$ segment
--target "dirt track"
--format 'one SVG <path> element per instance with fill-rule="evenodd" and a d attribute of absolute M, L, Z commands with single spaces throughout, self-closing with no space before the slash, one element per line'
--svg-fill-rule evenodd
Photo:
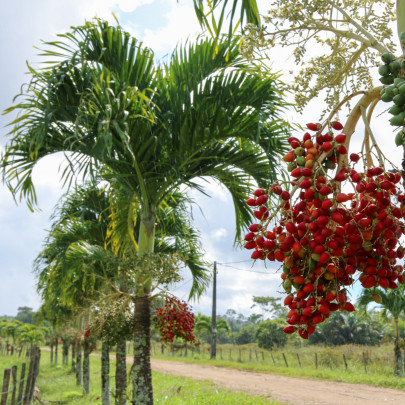
<path fill-rule="evenodd" d="M 164 373 L 187 377 L 199 380 L 210 380 L 222 387 L 233 390 L 237 390 L 264 395 L 269 398 L 284 403 L 298 405 L 380 405 L 388 404 L 405 405 L 405 391 L 358 384 L 353 384 L 306 379 L 265 374 L 218 367 L 167 361 L 152 359 L 152 370 Z"/>

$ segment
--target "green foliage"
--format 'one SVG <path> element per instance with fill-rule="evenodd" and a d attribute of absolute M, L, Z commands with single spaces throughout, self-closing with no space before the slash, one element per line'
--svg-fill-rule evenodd
<path fill-rule="evenodd" d="M 287 340 L 287 336 L 282 329 L 286 326 L 284 320 L 280 319 L 275 319 L 264 321 L 259 323 L 256 333 L 256 340 L 259 347 L 269 350 L 275 347 L 282 347 L 286 344 Z"/>
<path fill-rule="evenodd" d="M 242 327 L 239 332 L 235 333 L 234 335 L 235 343 L 239 345 L 241 345 L 255 342 L 258 326 L 255 324 L 249 324 L 247 325 Z"/>

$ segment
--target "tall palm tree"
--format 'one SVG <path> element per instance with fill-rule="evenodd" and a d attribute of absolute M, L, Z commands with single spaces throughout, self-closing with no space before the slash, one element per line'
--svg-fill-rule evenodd
<path fill-rule="evenodd" d="M 375 302 L 375 294 L 377 294 L 381 297 L 379 305 L 383 308 L 384 315 L 388 313 L 391 315 L 394 321 L 395 329 L 395 340 L 394 345 L 395 361 L 394 374 L 402 376 L 403 375 L 401 350 L 399 344 L 399 331 L 398 320 L 401 313 L 405 311 L 405 285 L 400 284 L 398 288 L 394 290 L 387 290 L 377 289 L 373 290 L 365 289 L 362 292 L 358 300 L 358 304 L 364 308 L 368 307 L 368 303 Z"/>
<path fill-rule="evenodd" d="M 220 182 L 230 191 L 235 205 L 237 238 L 252 216 L 245 203 L 253 181 L 263 188 L 269 179 L 274 181 L 279 153 L 283 152 L 286 127 L 280 120 L 279 114 L 283 107 L 281 88 L 276 76 L 244 61 L 238 53 L 238 41 L 201 39 L 195 44 L 187 43 L 184 47 L 176 49 L 168 62 L 156 66 L 152 51 L 142 46 L 119 27 L 114 27 L 103 21 L 96 21 L 74 28 L 72 32 L 60 35 L 60 41 L 46 43 L 45 57 L 56 61 L 38 70 L 30 69 L 32 79 L 20 102 L 6 111 L 20 111 L 20 116 L 12 122 L 11 139 L 6 146 L 2 161 L 3 178 L 14 194 L 26 199 L 31 208 L 35 202 L 35 193 L 32 181 L 32 170 L 41 158 L 60 151 L 69 152 L 69 164 L 64 181 L 71 181 L 73 175 L 100 173 L 108 180 L 115 178 L 142 207 L 139 233 L 133 242 L 139 257 L 153 253 L 158 208 L 168 195 L 181 185 L 203 190 L 195 178 L 212 178 Z M 134 326 L 135 343 L 133 385 L 133 402 L 140 404 L 153 404 L 150 362 L 150 291 L 153 280 L 150 275 L 138 270 L 135 281 L 137 287 Z"/>

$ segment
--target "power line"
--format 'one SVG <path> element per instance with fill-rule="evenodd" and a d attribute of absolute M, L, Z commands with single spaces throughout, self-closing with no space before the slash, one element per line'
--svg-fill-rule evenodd
<path fill-rule="evenodd" d="M 231 262 L 224 262 L 226 263 L 217 262 L 217 264 L 224 265 L 231 264 L 235 264 L 247 262 L 251 262 L 253 260 L 249 259 L 251 260 L 246 260 Z"/>
<path fill-rule="evenodd" d="M 242 269 L 237 267 L 222 263 L 223 266 L 231 268 L 239 271 L 243 271 L 251 273 L 256 273 L 261 274 L 272 275 L 276 273 L 271 273 L 259 271 L 250 270 Z"/>

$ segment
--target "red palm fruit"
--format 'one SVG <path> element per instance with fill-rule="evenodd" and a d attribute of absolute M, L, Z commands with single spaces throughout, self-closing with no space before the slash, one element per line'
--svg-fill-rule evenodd
<path fill-rule="evenodd" d="M 293 302 L 290 306 L 290 307 L 294 307 L 287 313 L 287 318 L 291 318 L 292 316 L 297 314 L 297 310 L 296 312 L 297 306 L 297 302 Z"/>
<path fill-rule="evenodd" d="M 343 129 L 343 125 L 338 121 L 333 121 L 332 123 L 331 121 L 332 128 L 336 130 L 341 130 Z"/>
<path fill-rule="evenodd" d="M 354 274 L 356 270 L 355 267 L 349 264 L 347 266 L 346 264 L 345 270 L 346 274 L 351 275 L 353 275 Z"/>
<path fill-rule="evenodd" d="M 378 282 L 381 287 L 385 289 L 387 289 L 389 286 L 389 280 L 386 278 L 380 278 Z"/>
<path fill-rule="evenodd" d="M 333 233 L 332 229 L 328 228 L 323 228 L 322 231 L 322 235 L 325 235 L 323 236 L 328 237 L 332 235 Z"/>
<path fill-rule="evenodd" d="M 384 190 L 388 190 L 392 187 L 392 183 L 388 181 L 385 180 L 380 183 L 381 188 Z"/>
<path fill-rule="evenodd" d="M 257 245 L 261 247 L 263 246 L 265 240 L 263 236 L 259 236 L 256 240 Z"/>
<path fill-rule="evenodd" d="M 329 199 L 325 199 L 322 203 L 322 208 L 327 210 L 331 208 L 333 204 L 333 202 Z"/>
<path fill-rule="evenodd" d="M 318 145 L 322 145 L 324 141 L 323 140 L 323 136 L 319 134 L 319 135 L 316 136 L 316 142 Z"/>
<path fill-rule="evenodd" d="M 292 177 L 296 177 L 297 178 L 301 176 L 301 168 L 298 167 L 296 168 L 291 171 L 291 175 Z"/>
<path fill-rule="evenodd" d="M 308 325 L 307 328 L 307 330 L 309 334 L 313 334 L 315 332 L 316 328 L 316 326 L 314 325 Z"/>
<path fill-rule="evenodd" d="M 355 308 L 352 303 L 348 302 L 346 302 L 344 308 L 346 311 L 351 312 L 355 311 Z"/>
<path fill-rule="evenodd" d="M 275 241 L 273 240 L 267 240 L 263 243 L 263 247 L 267 250 L 273 250 L 275 246 Z"/>
<path fill-rule="evenodd" d="M 288 152 L 288 153 L 284 155 L 283 159 L 284 161 L 289 163 L 290 162 L 294 161 L 295 160 L 295 156 L 293 152 L 294 151 L 292 151 Z"/>
<path fill-rule="evenodd" d="M 311 136 L 308 132 L 304 134 L 303 139 L 304 142 L 311 139 Z"/>
<path fill-rule="evenodd" d="M 352 153 L 351 155 L 350 153 L 350 160 L 354 162 L 358 162 L 360 160 L 360 156 L 357 154 L 356 153 Z"/>
<path fill-rule="evenodd" d="M 334 300 L 335 300 L 336 296 L 332 291 L 329 291 L 326 296 L 326 300 L 330 302 Z"/>
<path fill-rule="evenodd" d="M 287 321 L 290 325 L 294 325 L 298 324 L 298 323 L 300 319 L 300 315 L 296 314 L 292 315 Z"/>
<path fill-rule="evenodd" d="M 317 218 L 317 222 L 318 226 L 322 228 L 324 226 L 329 222 L 329 218 L 326 215 L 322 215 Z"/>
<path fill-rule="evenodd" d="M 307 294 L 311 293 L 315 288 L 313 284 L 311 283 L 306 284 L 303 288 L 303 291 Z"/>
<path fill-rule="evenodd" d="M 308 189 L 312 184 L 310 180 L 308 179 L 304 179 L 300 182 L 299 187 L 303 189 Z"/>
<path fill-rule="evenodd" d="M 316 243 L 317 244 L 324 244 L 326 240 L 326 238 L 322 233 L 320 234 L 315 236 L 314 240 Z"/>
<path fill-rule="evenodd" d="M 264 213 L 259 210 L 255 210 L 254 212 L 254 216 L 259 220 L 261 220 L 264 214 Z"/>
<path fill-rule="evenodd" d="M 282 188 L 278 185 L 276 184 L 272 186 L 272 191 L 277 195 L 281 195 L 282 191 Z"/>
<path fill-rule="evenodd" d="M 335 176 L 335 180 L 339 182 L 342 182 L 347 179 L 346 178 L 347 176 L 345 172 L 341 172 L 339 173 Z"/>
<path fill-rule="evenodd" d="M 356 191 L 360 193 L 363 193 L 364 192 L 366 188 L 364 184 L 362 183 L 358 183 L 356 186 Z"/>
<path fill-rule="evenodd" d="M 339 246 L 338 242 L 334 239 L 331 239 L 328 243 L 328 247 L 331 249 L 335 249 L 339 247 Z"/>
<path fill-rule="evenodd" d="M 247 241 L 251 241 L 254 237 L 256 235 L 252 232 L 249 232 L 251 233 L 247 233 L 245 236 L 245 240 Z"/>
<path fill-rule="evenodd" d="M 330 303 L 329 306 L 330 311 L 333 312 L 337 311 L 340 307 L 340 305 L 336 303 Z"/>
<path fill-rule="evenodd" d="M 252 232 L 257 232 L 261 229 L 261 225 L 257 224 L 253 224 L 249 226 L 249 230 Z"/>
<path fill-rule="evenodd" d="M 366 184 L 365 188 L 368 193 L 373 193 L 377 188 L 377 186 L 375 182 L 371 182 Z"/>
<path fill-rule="evenodd" d="M 304 168 L 302 169 L 301 170 L 301 175 L 307 177 L 309 177 L 313 175 L 313 173 L 312 169 L 308 168 Z"/>
<path fill-rule="evenodd" d="M 296 295 L 298 299 L 302 299 L 307 295 L 301 290 L 299 290 Z"/>
<path fill-rule="evenodd" d="M 331 132 L 329 132 L 324 135 L 323 136 L 323 141 L 326 142 L 330 142 L 334 139 L 334 135 L 333 132 L 329 131 Z"/>
<path fill-rule="evenodd" d="M 297 229 L 294 223 L 290 222 L 286 224 L 286 230 L 291 233 L 295 233 Z"/>
<path fill-rule="evenodd" d="M 338 150 L 338 152 L 340 155 L 344 155 L 348 153 L 347 148 L 343 145 L 341 145 Z"/>
<path fill-rule="evenodd" d="M 311 316 L 313 312 L 313 308 L 310 306 L 305 307 L 302 311 L 302 314 L 307 317 L 310 317 Z"/>
<path fill-rule="evenodd" d="M 296 275 L 293 280 L 293 281 L 295 284 L 299 284 L 299 285 L 304 283 L 305 282 L 305 278 L 301 275 Z"/>
<path fill-rule="evenodd" d="M 258 197 L 262 195 L 266 194 L 267 191 L 265 189 L 261 188 L 257 189 L 256 189 L 254 193 L 255 196 Z"/>
<path fill-rule="evenodd" d="M 256 205 L 262 205 L 266 203 L 267 201 L 267 197 L 266 195 L 263 195 L 259 196 L 256 200 Z"/>
<path fill-rule="evenodd" d="M 272 239 L 272 240 L 276 239 L 276 235 L 275 232 L 271 231 L 267 231 L 265 235 L 267 239 Z"/>
<path fill-rule="evenodd" d="M 271 261 L 275 261 L 276 259 L 275 260 L 275 256 L 274 252 L 270 252 L 267 256 L 268 260 Z"/>
<path fill-rule="evenodd" d="M 256 247 L 256 243 L 255 241 L 252 241 L 245 243 L 244 247 L 247 249 L 254 249 Z"/>
<path fill-rule="evenodd" d="M 285 257 L 283 252 L 280 250 L 276 252 L 275 252 L 274 256 L 277 261 L 282 262 L 283 262 Z"/>
<path fill-rule="evenodd" d="M 344 218 L 343 215 L 338 212 L 334 212 L 331 217 L 334 222 L 340 223 L 342 222 Z"/>
<path fill-rule="evenodd" d="M 398 284 L 395 282 L 390 280 L 389 283 L 389 287 L 390 289 L 394 289 L 398 288 Z"/>
<path fill-rule="evenodd" d="M 291 334 L 295 332 L 296 328 L 294 326 L 290 325 L 285 327 L 284 327 L 283 331 L 285 332 L 283 333 L 290 334 Z"/>
<path fill-rule="evenodd" d="M 292 250 L 295 252 L 299 252 L 302 248 L 302 246 L 300 242 L 296 241 L 292 246 Z"/>
<path fill-rule="evenodd" d="M 324 264 L 328 262 L 330 258 L 330 256 L 328 252 L 323 252 L 320 256 L 319 262 Z"/>
<path fill-rule="evenodd" d="M 337 197 L 337 201 L 340 202 L 345 202 L 349 200 L 349 196 L 347 194 L 343 193 L 339 193 Z"/>
<path fill-rule="evenodd" d="M 293 149 L 296 149 L 300 147 L 300 142 L 297 140 L 296 142 L 295 140 L 290 143 L 292 144 L 290 144 Z"/>
<path fill-rule="evenodd" d="M 318 123 L 309 123 L 306 125 L 309 130 L 313 131 L 317 131 L 321 129 L 322 127 L 322 125 Z"/>
<path fill-rule="evenodd" d="M 315 194 L 314 190 L 310 188 L 307 188 L 305 191 L 305 192 L 304 196 L 306 200 L 310 200 L 313 199 L 313 198 Z"/>
<path fill-rule="evenodd" d="M 307 306 L 314 306 L 316 303 L 316 299 L 313 297 L 309 297 L 311 298 L 308 298 L 307 302 Z"/>
<path fill-rule="evenodd" d="M 316 325 L 317 324 L 321 323 L 325 320 L 324 319 L 323 315 L 319 314 L 317 315 L 315 315 L 312 319 L 312 323 Z"/>
<path fill-rule="evenodd" d="M 324 196 L 326 196 L 332 192 L 332 190 L 330 186 L 325 186 L 320 188 L 319 193 Z"/>
<path fill-rule="evenodd" d="M 307 246 L 309 243 L 309 239 L 306 237 L 302 237 L 304 238 L 301 238 L 300 242 L 302 246 Z"/>
<path fill-rule="evenodd" d="M 254 261 L 255 260 L 259 259 L 264 260 L 265 256 L 263 252 L 264 251 L 259 250 L 255 250 L 252 254 L 251 257 Z"/>
<path fill-rule="evenodd" d="M 323 143 L 321 147 L 322 150 L 326 152 L 330 151 L 332 149 L 332 145 L 331 142 L 328 141 L 328 142 Z"/>
<path fill-rule="evenodd" d="M 284 300 L 284 305 L 286 306 L 290 305 L 293 301 L 293 295 L 289 294 L 291 295 L 287 295 Z"/>
<path fill-rule="evenodd" d="M 324 252 L 325 250 L 325 246 L 321 245 L 316 245 L 313 249 L 313 250 L 315 254 L 320 254 Z M 311 248 L 311 245 L 310 246 Z"/>
<path fill-rule="evenodd" d="M 256 199 L 252 198 L 251 198 L 246 201 L 247 205 L 252 206 L 256 206 Z"/>
<path fill-rule="evenodd" d="M 281 195 L 281 199 L 285 201 L 288 201 L 290 199 L 290 195 L 288 191 L 282 191 Z"/>
<path fill-rule="evenodd" d="M 363 218 L 359 220 L 359 224 L 362 228 L 366 228 L 371 225 L 372 220 L 369 218 Z"/>
<path fill-rule="evenodd" d="M 307 317 L 303 315 L 301 316 L 300 317 L 299 324 L 302 325 L 307 325 L 309 321 L 308 317 Z"/>
<path fill-rule="evenodd" d="M 344 143 L 346 139 L 346 135 L 342 134 L 340 134 L 335 137 L 336 142 L 340 144 Z"/>
<path fill-rule="evenodd" d="M 290 145 L 293 141 L 299 142 L 299 139 L 295 137 L 289 137 L 287 140 L 287 141 Z"/>
<path fill-rule="evenodd" d="M 322 304 L 321 306 L 320 304 L 318 311 L 319 309 L 319 313 L 320 312 L 325 315 L 325 314 L 329 314 L 330 311 L 328 306 L 324 304 Z"/>
<path fill-rule="evenodd" d="M 310 338 L 309 337 L 309 335 L 308 331 L 302 328 L 300 328 L 298 332 L 301 337 L 301 338 L 306 339 Z"/>

